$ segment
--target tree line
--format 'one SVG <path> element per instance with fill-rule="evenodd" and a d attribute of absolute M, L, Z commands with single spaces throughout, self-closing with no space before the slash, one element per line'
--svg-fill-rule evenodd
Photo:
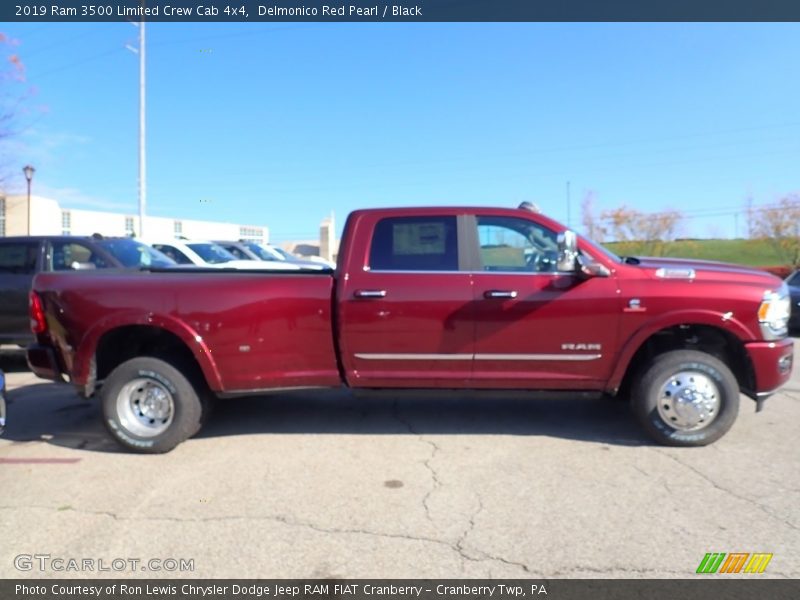
<path fill-rule="evenodd" d="M 655 212 L 644 212 L 623 204 L 615 208 L 597 211 L 594 194 L 589 192 L 581 204 L 581 219 L 584 231 L 589 238 L 602 243 L 613 242 L 621 253 L 657 256 L 663 256 L 671 244 L 683 234 L 687 217 L 682 211 L 671 209 Z M 800 193 L 789 193 L 773 204 L 754 206 L 750 203 L 741 211 L 746 220 L 750 239 L 764 240 L 771 245 L 784 264 L 796 267 L 800 266 Z"/>

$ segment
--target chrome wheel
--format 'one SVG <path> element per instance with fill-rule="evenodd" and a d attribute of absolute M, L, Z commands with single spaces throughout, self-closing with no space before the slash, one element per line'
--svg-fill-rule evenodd
<path fill-rule="evenodd" d="M 659 389 L 657 404 L 658 412 L 663 421 L 675 429 L 682 431 L 696 431 L 708 427 L 716 418 L 720 410 L 720 392 L 715 382 L 706 374 L 696 371 L 680 371 L 670 376 L 667 380 Z"/>
<path fill-rule="evenodd" d="M 157 380 L 146 378 L 137 378 L 124 385 L 117 396 L 116 407 L 119 420 L 122 426 L 131 433 L 140 437 L 154 437 L 168 429 L 172 422 L 174 415 L 174 401 L 173 396 L 169 389 Z"/>

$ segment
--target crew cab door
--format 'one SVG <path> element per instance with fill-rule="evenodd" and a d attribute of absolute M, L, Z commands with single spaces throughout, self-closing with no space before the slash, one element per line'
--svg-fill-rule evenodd
<path fill-rule="evenodd" d="M 473 350 L 473 307 L 470 274 L 461 269 L 459 225 L 462 221 L 456 214 L 428 214 L 420 216 L 385 216 L 366 212 L 347 233 L 356 245 L 348 251 L 346 273 L 338 272 L 338 323 L 341 357 L 348 384 L 355 387 L 464 387 L 470 384 Z"/>
<path fill-rule="evenodd" d="M 556 271 L 557 233 L 529 218 L 478 214 L 473 221 L 476 271 L 473 276 L 476 326 L 474 381 L 477 388 L 595 389 L 606 380 L 611 370 L 618 337 L 620 301 L 615 277 L 588 277 Z"/>

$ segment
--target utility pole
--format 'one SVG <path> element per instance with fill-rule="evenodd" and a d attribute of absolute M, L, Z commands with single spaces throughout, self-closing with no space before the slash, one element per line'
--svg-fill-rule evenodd
<path fill-rule="evenodd" d="M 132 25 L 138 27 L 139 31 L 138 49 L 126 44 L 127 49 L 138 55 L 139 59 L 139 165 L 138 190 L 139 216 L 139 239 L 143 238 L 145 230 L 144 224 L 146 211 L 146 148 L 145 144 L 146 136 L 146 70 L 145 22 L 143 16 L 140 22 L 131 21 Z M 143 8 L 146 2 L 142 0 Z"/>
<path fill-rule="evenodd" d="M 752 240 L 753 234 L 753 220 L 754 216 L 753 211 L 753 200 L 752 195 L 748 195 L 746 201 L 747 209 L 746 207 L 747 223 L 747 238 Z"/>
<path fill-rule="evenodd" d="M 146 183 L 145 120 L 146 83 L 145 62 L 145 22 L 143 19 L 139 24 L 139 136 L 139 235 L 140 239 L 144 238 L 145 228 L 144 224 L 146 208 Z"/>
<path fill-rule="evenodd" d="M 570 181 L 566 181 L 566 197 L 567 219 L 567 223 L 566 221 L 567 228 L 571 228 L 571 198 Z"/>

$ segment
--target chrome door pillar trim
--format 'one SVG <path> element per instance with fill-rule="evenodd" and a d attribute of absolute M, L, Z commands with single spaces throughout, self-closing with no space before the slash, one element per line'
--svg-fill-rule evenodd
<path fill-rule="evenodd" d="M 602 354 L 506 354 L 488 354 L 483 353 L 475 355 L 475 360 L 527 361 L 588 361 L 600 359 Z"/>

